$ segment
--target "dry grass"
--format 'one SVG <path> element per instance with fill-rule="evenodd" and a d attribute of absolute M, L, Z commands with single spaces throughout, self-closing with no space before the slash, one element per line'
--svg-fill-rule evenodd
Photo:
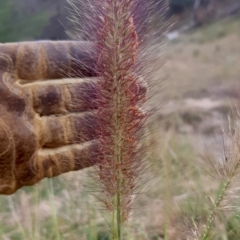
<path fill-rule="evenodd" d="M 227 115 L 238 98 L 240 71 L 240 36 L 239 32 L 240 18 L 217 23 L 195 32 L 182 36 L 174 43 L 169 44 L 168 64 L 160 70 L 157 78 L 164 79 L 164 90 L 160 93 L 166 104 L 162 109 L 151 126 L 151 136 L 158 144 L 153 150 L 150 160 L 153 164 L 152 173 L 154 177 L 146 191 L 142 196 L 138 206 L 125 231 L 125 240 L 160 240 L 195 239 L 193 235 L 196 228 L 201 230 L 206 222 L 209 212 L 208 207 L 219 186 L 219 181 L 211 177 L 209 166 L 198 164 L 202 153 L 217 160 L 222 149 L 221 141 L 222 133 L 221 128 L 227 126 Z M 90 190 L 83 185 L 87 178 L 87 171 L 66 174 L 52 180 L 44 180 L 37 186 L 20 190 L 12 197 L 0 196 L 0 239 L 6 240 L 49 239 L 109 240 L 108 233 L 109 229 L 104 218 L 95 201 L 89 194 Z M 229 240 L 240 239 L 240 233 L 238 227 L 240 223 L 239 215 L 221 214 L 215 220 L 216 231 L 211 239 L 216 240 Z M 153 100 L 159 101 L 157 94 Z"/>
<path fill-rule="evenodd" d="M 159 70 L 159 75 L 165 79 L 165 90 L 163 94 L 166 99 L 180 99 L 189 96 L 211 95 L 211 91 L 214 91 L 224 89 L 228 90 L 231 89 L 238 84 L 240 75 L 239 71 L 240 59 L 240 44 L 239 46 L 240 38 L 240 19 L 238 18 L 233 20 L 225 20 L 206 27 L 183 36 L 176 40 L 177 42 L 169 44 L 167 49 L 168 55 L 168 63 L 164 68 Z M 219 36 L 218 30 L 220 27 L 225 34 L 223 36 Z"/>

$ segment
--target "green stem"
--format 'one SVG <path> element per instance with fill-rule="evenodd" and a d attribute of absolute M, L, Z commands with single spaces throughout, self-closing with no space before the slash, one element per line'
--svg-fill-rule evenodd
<path fill-rule="evenodd" d="M 34 240 L 39 240 L 39 235 L 40 231 L 39 224 L 39 185 L 37 185 L 35 186 L 34 197 L 34 202 L 36 205 L 36 211 L 34 215 L 33 223 L 33 228 Z"/>
<path fill-rule="evenodd" d="M 224 183 L 220 185 L 219 194 L 215 202 L 214 201 L 214 206 L 207 220 L 207 221 L 204 232 L 201 234 L 200 239 L 203 240 L 207 240 L 211 232 L 213 223 L 216 210 L 219 207 L 222 200 L 226 191 L 229 186 L 231 182 L 231 180 L 229 180 Z"/>
<path fill-rule="evenodd" d="M 118 55 L 119 57 L 119 52 L 117 51 L 115 56 L 114 57 L 114 69 L 115 73 L 113 77 L 114 81 L 115 86 L 116 84 L 115 101 L 115 110 L 116 108 L 115 117 L 116 130 L 115 141 L 115 159 L 117 166 L 118 166 L 116 175 L 117 179 L 117 184 L 116 195 L 114 201 L 114 207 L 116 207 L 116 213 L 115 215 L 115 210 L 114 208 L 113 215 L 113 226 L 112 224 L 113 230 L 113 240 L 121 240 L 122 238 L 122 219 L 121 215 L 122 211 L 121 198 L 121 188 L 122 176 L 120 167 L 122 162 L 121 155 L 121 137 L 122 139 L 121 130 L 121 124 L 118 117 L 120 113 L 120 109 L 122 99 L 121 99 L 119 86 L 118 81 L 118 74 L 117 70 L 119 67 L 119 62 Z M 113 38 L 114 43 L 118 47 L 119 41 L 118 16 L 116 15 L 114 16 L 116 25 L 115 26 Z M 117 0 L 115 0 L 113 4 L 114 4 L 114 12 L 116 12 L 115 10 L 117 6 Z"/>
<path fill-rule="evenodd" d="M 122 178 L 121 174 L 121 170 L 119 166 L 116 174 L 117 176 L 117 184 L 116 195 L 114 201 L 114 206 L 116 206 L 116 215 L 114 209 L 113 214 L 113 224 L 114 232 L 113 230 L 114 240 L 122 240 L 122 227 L 121 214 L 122 210 L 121 201 L 121 182 Z M 115 118 L 116 128 L 115 147 L 115 158 L 118 166 L 122 165 L 121 164 L 121 135 L 120 131 L 121 131 L 120 127 L 121 127 L 118 120 L 119 109 L 119 105 L 121 100 L 117 89 L 116 94 L 116 103 L 115 101 L 116 107 L 116 120 Z"/>
<path fill-rule="evenodd" d="M 211 233 L 214 218 L 216 209 L 220 206 L 221 201 L 222 201 L 226 191 L 227 190 L 240 166 L 240 160 L 238 160 L 234 168 L 234 170 L 230 176 L 229 179 L 222 183 L 221 184 L 219 189 L 219 193 L 217 198 L 215 201 L 214 206 L 208 218 L 204 232 L 201 234 L 200 239 L 201 240 L 206 240 L 210 234 L 210 231 Z"/>
<path fill-rule="evenodd" d="M 168 240 L 168 230 L 170 214 L 169 203 L 170 205 L 170 187 L 169 170 L 169 164 L 168 160 L 164 155 L 163 158 L 163 164 L 165 179 L 164 177 L 165 183 L 165 189 L 164 193 L 165 197 L 165 201 L 164 206 L 165 206 L 164 217 L 164 240 Z"/>
<path fill-rule="evenodd" d="M 118 239 L 121 240 L 122 238 L 122 233 L 121 218 L 121 194 L 119 193 L 117 193 L 117 207 L 118 205 L 117 212 L 117 227 Z"/>
<path fill-rule="evenodd" d="M 121 207 L 122 209 L 121 202 L 121 193 L 119 192 L 117 192 L 116 196 L 114 198 L 114 206 L 116 206 L 116 210 L 114 209 L 112 213 L 112 233 L 113 231 L 112 238 L 114 240 L 121 240 L 122 238 L 122 229 L 121 212 Z"/>
<path fill-rule="evenodd" d="M 55 234 L 56 240 L 61 240 L 60 234 L 59 232 L 59 228 L 57 214 L 56 208 L 54 202 L 54 193 L 53 180 L 51 179 L 48 180 L 49 188 L 49 195 L 51 203 L 52 216 L 53 224 L 55 227 Z"/>

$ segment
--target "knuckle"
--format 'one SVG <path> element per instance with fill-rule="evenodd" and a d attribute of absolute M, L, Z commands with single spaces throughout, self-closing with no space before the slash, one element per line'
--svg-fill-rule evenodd
<path fill-rule="evenodd" d="M 0 47 L 0 68 L 2 72 L 12 72 L 13 68 L 13 64 L 11 59 L 10 56 L 2 51 Z"/>
<path fill-rule="evenodd" d="M 9 129 L 4 122 L 0 119 L 0 164 L 1 162 L 0 171 L 0 194 L 3 194 L 8 195 L 14 193 L 16 190 L 16 184 L 14 172 L 14 163 L 13 165 L 14 159 L 14 153 L 13 142 L 11 134 Z"/>

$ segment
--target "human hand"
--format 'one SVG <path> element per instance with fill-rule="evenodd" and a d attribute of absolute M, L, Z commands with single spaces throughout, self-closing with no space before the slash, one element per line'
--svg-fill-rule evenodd
<path fill-rule="evenodd" d="M 46 177 L 53 177 L 66 172 L 83 169 L 95 164 L 98 146 L 94 129 L 96 124 L 94 112 L 96 108 L 96 79 L 88 77 L 94 77 L 93 64 L 90 51 L 91 47 L 89 43 L 84 43 L 67 41 L 59 42 L 45 41 L 41 42 L 29 42 L 5 44 L 0 44 L 0 194 L 12 194 L 23 186 L 31 186 Z M 74 81 L 66 78 L 81 78 Z"/>

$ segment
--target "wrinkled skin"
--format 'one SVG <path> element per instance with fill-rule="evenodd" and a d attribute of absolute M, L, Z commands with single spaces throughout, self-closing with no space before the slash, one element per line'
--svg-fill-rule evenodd
<path fill-rule="evenodd" d="M 93 47 L 90 43 L 83 42 L 65 41 L 59 42 L 41 41 L 39 42 L 31 42 L 0 44 L 0 194 L 12 194 L 22 187 L 33 185 L 46 177 L 54 177 L 66 172 L 79 170 L 94 165 L 100 156 L 98 142 L 95 131 L 96 127 L 97 107 L 96 101 L 98 84 L 94 70 Z M 146 87 L 143 83 L 133 87 L 134 92 L 143 98 L 146 93 Z"/>
<path fill-rule="evenodd" d="M 90 45 L 86 43 L 68 42 L 47 42 L 32 42 L 9 44 L 0 44 L 0 194 L 11 194 L 23 186 L 33 185 L 45 177 L 53 177 L 68 171 L 77 170 L 93 165 L 97 151 L 97 142 L 94 133 L 95 118 L 94 114 L 96 93 L 94 78 L 85 78 L 94 76 L 92 68 L 93 61 L 90 56 Z M 67 78 L 83 78 L 74 82 Z M 63 79 L 60 83 L 54 79 Z M 45 81 L 51 79 L 52 81 Z"/>

